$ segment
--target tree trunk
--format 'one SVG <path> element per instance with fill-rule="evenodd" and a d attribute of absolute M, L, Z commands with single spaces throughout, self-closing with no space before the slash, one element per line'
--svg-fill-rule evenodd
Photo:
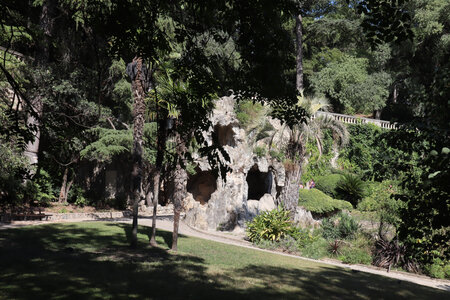
<path fill-rule="evenodd" d="M 42 8 L 39 23 L 43 38 L 37 44 L 35 55 L 35 63 L 37 68 L 44 72 L 48 67 L 50 60 L 50 52 L 51 38 L 54 26 L 53 17 L 55 13 L 56 4 L 56 0 L 47 0 L 42 2 Z M 30 115 L 27 120 L 27 126 L 34 128 L 34 138 L 28 142 L 23 155 L 28 158 L 30 164 L 34 165 L 38 165 L 38 155 L 40 140 L 40 122 L 39 118 L 43 115 L 43 109 L 42 96 L 38 93 L 31 102 L 31 109 L 35 111 L 37 115 L 37 118 Z M 42 85 L 41 78 L 35 78 L 35 82 L 36 86 Z"/>
<path fill-rule="evenodd" d="M 66 167 L 64 171 L 62 183 L 60 191 L 59 200 L 58 202 L 61 203 L 65 203 L 67 200 L 67 196 L 66 192 L 67 188 L 66 189 L 67 183 L 68 171 L 68 167 Z"/>
<path fill-rule="evenodd" d="M 394 84 L 393 96 L 392 101 L 393 103 L 397 103 L 398 94 L 397 85 L 398 84 Z"/>
<path fill-rule="evenodd" d="M 303 90 L 303 65 L 302 60 L 303 56 L 302 49 L 302 18 L 301 14 L 299 14 L 295 16 L 296 26 L 295 25 L 296 42 L 296 87 L 298 92 L 302 92 Z"/>
<path fill-rule="evenodd" d="M 297 168 L 289 172 L 288 171 L 286 175 L 285 185 L 281 194 L 279 202 L 282 204 L 285 209 L 291 211 L 291 218 L 293 219 L 298 205 L 299 193 L 300 186 L 301 180 L 301 169 L 298 165 Z"/>
<path fill-rule="evenodd" d="M 135 76 L 132 80 L 132 86 L 134 102 L 133 115 L 133 150 L 132 155 L 133 159 L 132 182 L 133 186 L 132 197 L 133 197 L 132 212 L 133 217 L 132 228 L 131 247 L 137 247 L 138 214 L 138 205 L 140 200 L 142 175 L 143 133 L 145 108 L 145 104 L 144 99 L 145 95 L 144 86 L 145 79 L 142 70 L 143 59 L 140 57 L 134 58 L 132 64 L 135 68 Z"/>
<path fill-rule="evenodd" d="M 174 190 L 173 204 L 174 206 L 174 226 L 173 231 L 171 251 L 177 251 L 178 232 L 180 215 L 182 208 L 183 199 L 186 197 L 186 189 L 187 175 L 186 171 L 182 167 L 181 162 L 180 162 L 184 155 L 185 151 L 185 144 L 181 137 L 179 133 L 177 133 L 176 139 L 178 160 L 174 176 L 175 185 Z"/>
<path fill-rule="evenodd" d="M 65 202 L 67 202 L 68 195 L 70 191 L 72 185 L 74 181 L 74 175 L 73 175 L 71 180 L 68 183 L 66 187 L 65 194 Z"/>
<path fill-rule="evenodd" d="M 373 118 L 376 119 L 380 120 L 379 119 L 381 118 L 381 114 L 382 110 L 380 109 L 378 110 L 374 110 L 373 114 Z"/>
<path fill-rule="evenodd" d="M 24 156 L 28 158 L 29 163 L 32 165 L 38 165 L 38 155 L 40 140 L 40 123 L 39 119 L 42 115 L 43 111 L 43 104 L 40 96 L 36 96 L 31 102 L 32 108 L 37 114 L 39 118 L 37 118 L 31 115 L 28 116 L 27 121 L 27 126 L 34 128 L 34 138 L 28 142 L 24 152 Z M 34 174 L 34 169 L 30 171 Z"/>
<path fill-rule="evenodd" d="M 159 192 L 161 180 L 161 172 L 164 158 L 167 135 L 166 121 L 167 117 L 167 111 L 159 108 L 157 112 L 158 116 L 158 121 L 157 144 L 157 152 L 155 166 L 154 182 L 153 203 L 152 229 L 150 240 L 150 245 L 155 246 L 157 245 L 156 238 L 156 220 L 157 208 L 159 196 Z"/>
<path fill-rule="evenodd" d="M 152 225 L 150 243 L 151 246 L 157 246 L 156 237 L 156 223 L 157 209 L 159 193 L 160 181 L 160 177 L 161 173 L 160 168 L 159 168 L 155 170 L 154 179 L 154 183 L 153 202 L 153 206 Z"/>

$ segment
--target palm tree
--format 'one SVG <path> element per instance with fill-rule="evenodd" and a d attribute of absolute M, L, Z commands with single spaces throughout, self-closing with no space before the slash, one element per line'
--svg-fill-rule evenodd
<path fill-rule="evenodd" d="M 312 140 L 316 143 L 319 154 L 319 160 L 323 152 L 323 147 L 322 143 L 323 137 L 323 129 L 331 129 L 333 133 L 333 137 L 334 145 L 341 147 L 348 143 L 348 132 L 345 126 L 340 122 L 331 118 L 323 117 L 314 118 L 316 112 L 327 107 L 329 103 L 324 99 L 315 97 L 313 98 L 306 98 L 301 91 L 296 105 L 302 107 L 310 116 L 305 123 L 298 124 L 292 128 L 284 127 L 278 135 L 279 140 L 278 143 L 274 143 L 275 135 L 272 138 L 271 145 L 276 144 L 283 145 L 282 139 L 286 136 L 284 133 L 285 131 L 288 136 L 285 152 L 289 163 L 285 163 L 286 173 L 286 180 L 284 189 L 280 197 L 279 202 L 292 211 L 296 210 L 298 199 L 298 191 L 301 181 L 301 166 L 306 156 L 306 146 L 308 142 Z"/>
<path fill-rule="evenodd" d="M 171 251 L 177 251 L 178 230 L 179 226 L 180 214 L 183 208 L 182 204 L 187 192 L 186 188 L 187 178 L 187 172 L 183 167 L 182 160 L 186 151 L 186 144 L 182 138 L 181 134 L 176 131 L 175 136 L 176 150 L 177 158 L 176 167 L 174 173 L 174 193 L 173 197 L 174 213 L 174 218 Z"/>
<path fill-rule="evenodd" d="M 133 162 L 132 180 L 133 186 L 132 194 L 133 200 L 132 213 L 133 217 L 132 228 L 132 234 L 131 245 L 133 248 L 137 247 L 138 210 L 138 206 L 140 198 L 141 190 L 142 172 L 143 136 L 145 105 L 145 92 L 144 87 L 146 79 L 143 72 L 143 61 L 141 57 L 136 57 L 130 65 L 135 70 L 134 77 L 132 80 L 132 88 L 134 101 L 133 108 L 133 148 L 132 152 Z"/>
<path fill-rule="evenodd" d="M 156 233 L 156 215 L 161 177 L 161 171 L 163 159 L 166 150 L 166 140 L 171 137 L 168 134 L 167 121 L 170 120 L 174 121 L 173 135 L 170 141 L 175 145 L 174 171 L 172 173 L 172 179 L 174 182 L 173 203 L 174 207 L 174 223 L 172 244 L 171 249 L 177 252 L 177 243 L 180 214 L 182 209 L 182 202 L 186 195 L 186 190 L 187 174 L 184 168 L 185 164 L 183 162 L 186 151 L 186 137 L 179 132 L 181 126 L 180 111 L 177 106 L 177 101 L 176 97 L 186 92 L 189 88 L 187 84 L 181 81 L 173 80 L 173 68 L 168 64 L 161 63 L 159 67 L 159 72 L 156 73 L 155 80 L 157 84 L 154 88 L 153 95 L 150 99 L 155 105 L 155 111 L 150 113 L 150 117 L 158 120 L 158 133 L 157 157 L 154 178 L 153 207 L 154 206 L 153 214 L 152 231 L 150 241 L 150 245 L 156 245 L 155 235 Z"/>

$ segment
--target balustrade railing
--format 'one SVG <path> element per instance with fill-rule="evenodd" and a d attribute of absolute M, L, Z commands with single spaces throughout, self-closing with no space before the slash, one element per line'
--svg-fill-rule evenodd
<path fill-rule="evenodd" d="M 384 129 L 397 129 L 398 126 L 397 123 L 391 123 L 388 121 L 359 117 L 352 116 L 348 115 L 334 113 L 318 111 L 311 118 L 313 119 L 317 117 L 330 117 L 341 122 L 351 124 L 366 124 L 370 123 L 380 127 Z"/>

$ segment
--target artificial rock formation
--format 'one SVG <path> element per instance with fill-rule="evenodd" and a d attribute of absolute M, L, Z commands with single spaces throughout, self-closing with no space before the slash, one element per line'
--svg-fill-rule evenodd
<path fill-rule="evenodd" d="M 215 179 L 210 171 L 210 167 L 206 160 L 198 157 L 198 168 L 197 173 L 189 178 L 187 185 L 188 194 L 185 200 L 185 222 L 190 225 L 205 230 L 242 230 L 245 222 L 251 219 L 260 212 L 270 210 L 276 207 L 277 192 L 284 186 L 285 169 L 280 162 L 263 157 L 259 158 L 254 155 L 252 147 L 247 142 L 246 132 L 240 127 L 234 112 L 235 101 L 233 97 L 224 97 L 217 101 L 211 119 L 214 127 L 205 135 L 211 139 L 213 130 L 218 136 L 218 141 L 228 153 L 230 157 L 229 167 L 233 170 L 227 174 L 226 181 L 222 178 Z"/>

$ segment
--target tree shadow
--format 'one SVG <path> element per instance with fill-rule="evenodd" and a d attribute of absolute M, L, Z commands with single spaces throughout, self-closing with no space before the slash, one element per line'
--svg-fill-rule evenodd
<path fill-rule="evenodd" d="M 209 264 L 202 257 L 180 253 L 174 254 L 163 248 L 170 245 L 171 232 L 157 231 L 157 240 L 161 247 L 149 247 L 146 237 L 147 228 L 140 227 L 138 232 L 139 244 L 137 249 L 131 249 L 125 237 L 130 228 L 130 224 L 92 222 L 81 225 L 73 224 L 53 224 L 0 231 L 0 298 L 9 299 L 126 299 L 133 298 L 156 299 L 312 299 L 320 298 L 343 299 L 396 299 L 407 298 L 446 299 L 449 294 L 445 292 L 362 272 L 355 273 L 347 270 L 325 266 L 287 267 L 271 266 L 269 261 L 258 264 L 247 264 L 226 268 Z M 217 250 L 212 250 L 208 255 L 215 255 Z M 230 254 L 230 265 L 234 259 Z"/>
<path fill-rule="evenodd" d="M 65 223 L 63 230 L 60 225 L 50 225 L 1 231 L 0 239 L 0 298 L 11 299 L 89 299 L 93 298 L 108 299 L 150 298 L 159 299 L 195 299 L 204 298 L 211 293 L 219 295 L 223 299 L 237 296 L 218 282 L 209 281 L 206 266 L 203 259 L 196 256 L 173 254 L 160 247 L 149 247 L 140 239 L 139 249 L 130 249 L 123 234 L 130 226 L 126 224 L 107 224 L 101 229 L 110 228 L 109 234 L 100 234 L 96 228 L 82 228 Z M 172 233 L 159 231 L 157 238 L 161 245 Z M 138 234 L 145 234 L 145 227 Z"/>
<path fill-rule="evenodd" d="M 239 277 L 244 281 L 246 277 L 270 283 L 263 287 L 256 285 L 246 288 L 242 293 L 247 295 L 248 299 L 268 298 L 289 299 L 318 299 L 322 298 L 333 299 L 447 299 L 450 295 L 448 292 L 418 285 L 413 283 L 384 277 L 379 275 L 350 270 L 328 266 L 323 266 L 313 269 L 304 268 L 304 269 L 254 265 L 250 265 L 238 270 L 233 270 L 232 274 L 227 274 Z M 285 287 L 295 287 L 294 289 Z"/>

